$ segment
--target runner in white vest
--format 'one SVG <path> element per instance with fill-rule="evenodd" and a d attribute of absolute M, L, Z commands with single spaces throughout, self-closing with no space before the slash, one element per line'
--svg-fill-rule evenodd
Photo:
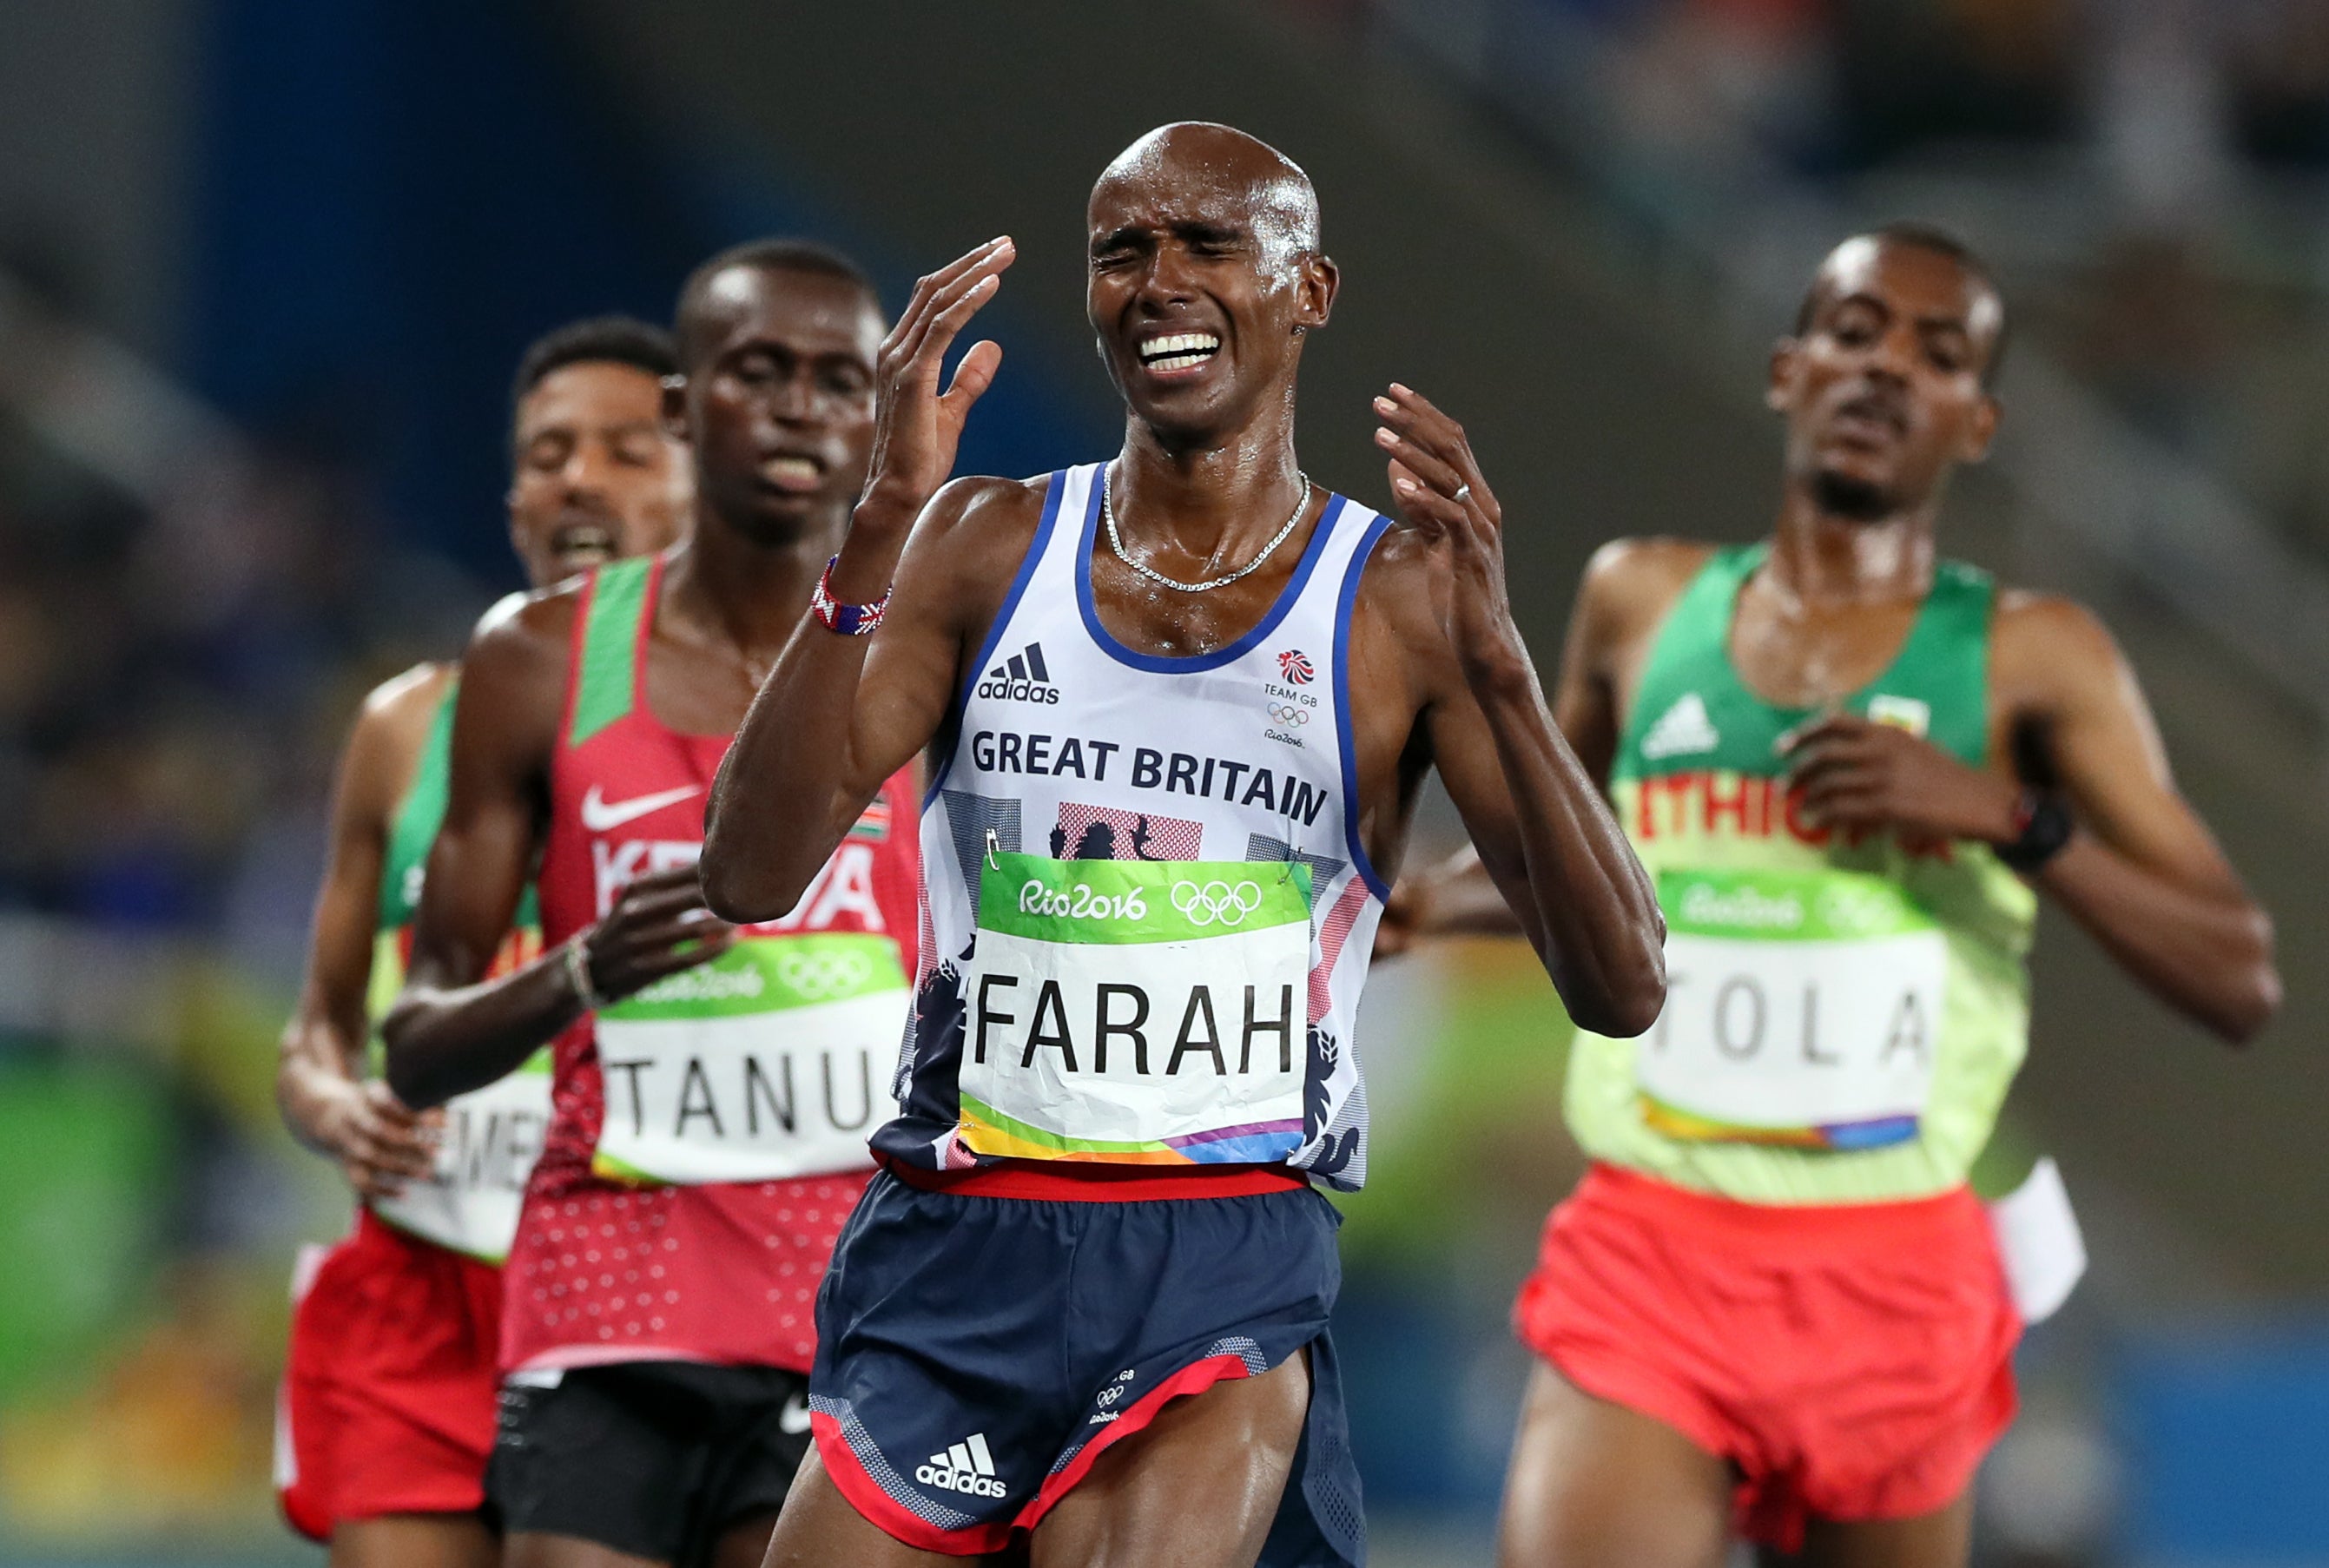
<path fill-rule="evenodd" d="M 1426 770 L 1435 765 L 1570 1005 L 1618 1036 L 1646 1028 L 1663 997 L 1659 916 L 1642 870 L 1551 723 L 1504 595 L 1500 512 L 1457 423 L 1400 385 L 1372 405 L 1402 524 L 1311 484 L 1293 449 L 1294 387 L 1306 334 L 1325 324 L 1338 287 L 1307 177 L 1276 151 L 1227 127 L 1180 124 L 1142 137 L 1104 173 L 1089 202 L 1088 313 L 1127 414 L 1120 456 L 1027 481 L 947 479 L 965 414 L 997 371 L 999 348 L 976 344 L 942 395 L 940 359 L 1015 253 L 997 239 L 925 280 L 883 351 L 875 468 L 844 546 L 722 766 L 702 862 L 706 898 L 725 918 L 762 919 L 788 908 L 882 778 L 927 746 L 920 981 L 898 1081 L 901 1112 L 873 1140 L 883 1166 L 844 1234 L 820 1298 L 810 1404 L 817 1448 L 790 1493 L 769 1563 L 922 1563 L 1032 1545 L 1035 1561 L 1212 1566 L 1361 1562 L 1364 1537 L 1325 1321 L 1338 1285 L 1332 1212 L 1311 1182 L 1354 1188 L 1364 1176 L 1365 1096 L 1351 1036 L 1373 929 Z"/>

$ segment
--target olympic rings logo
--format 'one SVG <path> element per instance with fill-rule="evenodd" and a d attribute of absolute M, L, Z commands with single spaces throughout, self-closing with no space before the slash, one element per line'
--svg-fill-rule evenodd
<path fill-rule="evenodd" d="M 830 997 L 862 988 L 872 975 L 872 962 L 863 953 L 844 952 L 787 952 L 776 958 L 776 971 L 782 982 L 796 994 L 814 1000 Z"/>
<path fill-rule="evenodd" d="M 1290 705 L 1272 703 L 1268 706 L 1268 710 L 1273 721 L 1282 724 L 1306 725 L 1311 716 L 1308 710 Z"/>
<path fill-rule="evenodd" d="M 1212 925 L 1237 926 L 1260 909 L 1263 899 L 1262 888 L 1250 880 L 1232 885 L 1215 879 L 1202 885 L 1187 881 L 1175 882 L 1171 896 L 1174 907 L 1193 925 L 1202 927 Z"/>

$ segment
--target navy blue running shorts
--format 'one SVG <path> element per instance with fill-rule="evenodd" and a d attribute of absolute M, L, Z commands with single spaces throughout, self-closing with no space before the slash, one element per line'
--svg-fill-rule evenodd
<path fill-rule="evenodd" d="M 1230 1378 L 1259 1376 L 1307 1347 L 1313 1385 L 1307 1422 L 1261 1563 L 1267 1568 L 1334 1568 L 1364 1561 L 1360 1492 L 1327 1321 L 1340 1285 L 1336 1211 L 1307 1186 L 1230 1196 L 1082 1200 L 933 1190 L 878 1173 L 841 1236 L 817 1301 L 818 1351 L 809 1386 L 813 1429 L 824 1466 L 855 1509 L 895 1538 L 921 1549 L 967 1556 L 1000 1550 L 1036 1526 L 1112 1442 L 1146 1425 L 1167 1402 Z"/>

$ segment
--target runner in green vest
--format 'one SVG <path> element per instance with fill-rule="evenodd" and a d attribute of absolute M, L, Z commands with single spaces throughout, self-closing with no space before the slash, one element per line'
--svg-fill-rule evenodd
<path fill-rule="evenodd" d="M 1984 572 L 1935 557 L 1935 525 L 1951 470 L 1985 455 L 2001 413 L 1990 389 L 2004 336 L 2003 301 L 1982 263 L 1944 233 L 1904 225 L 1848 240 L 1825 260 L 1772 365 L 1768 401 L 1786 422 L 1785 493 L 1773 538 L 1745 548 L 1655 539 L 1612 543 L 1589 568 L 1570 633 L 1555 715 L 1655 880 L 1669 928 L 1667 1007 L 1638 1040 L 1578 1035 L 1567 1084 L 1568 1122 L 1593 1167 L 1547 1225 L 1540 1267 L 1521 1291 L 1516 1327 L 1539 1357 L 1508 1479 L 1500 1561 L 1511 1566 L 1694 1568 L 1721 1562 L 1733 1535 L 1819 1563 L 1955 1566 L 1967 1560 L 1972 1473 L 2015 1408 L 2010 1356 L 2021 1329 L 1988 1220 L 1966 1182 L 2027 1047 L 2027 957 L 2038 895 L 2051 897 L 2169 1006 L 2236 1042 L 2260 1028 L 2279 1000 L 2269 925 L 2173 784 L 2134 676 L 2092 615 L 2062 598 L 1998 588 Z M 1483 924 L 1476 878 L 1393 909 L 1433 927 Z"/>
<path fill-rule="evenodd" d="M 282 1040 L 277 1093 L 288 1127 L 304 1144 L 338 1161 L 363 1204 L 350 1237 L 302 1266 L 286 1374 L 278 1469 L 279 1501 L 295 1528 L 329 1545 L 335 1568 L 485 1568 L 498 1559 L 498 1543 L 477 1512 L 495 1427 L 502 1261 L 549 1112 L 548 1071 L 523 1071 L 434 1113 L 410 1113 L 381 1080 L 375 1024 L 401 986 L 425 859 L 445 811 L 457 666 L 427 662 L 382 686 L 366 699 L 342 760 L 326 876 L 318 899 L 303 997 Z M 690 465 L 660 424 L 661 380 L 676 368 L 667 333 L 626 317 L 579 322 L 540 339 L 525 354 L 514 387 L 514 468 L 508 504 L 512 541 L 532 583 L 541 587 L 606 560 L 664 549 L 676 535 L 691 493 Z M 522 962 L 541 946 L 530 893 L 504 946 L 503 962 Z"/>

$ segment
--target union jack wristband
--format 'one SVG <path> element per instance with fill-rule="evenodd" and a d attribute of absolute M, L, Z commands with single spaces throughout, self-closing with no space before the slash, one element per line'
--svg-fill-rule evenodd
<path fill-rule="evenodd" d="M 830 559 L 812 594 L 811 609 L 824 627 L 840 635 L 861 636 L 871 634 L 882 623 L 891 595 L 887 588 L 874 602 L 862 606 L 837 602 L 830 593 L 830 577 L 838 562 L 838 556 Z"/>

